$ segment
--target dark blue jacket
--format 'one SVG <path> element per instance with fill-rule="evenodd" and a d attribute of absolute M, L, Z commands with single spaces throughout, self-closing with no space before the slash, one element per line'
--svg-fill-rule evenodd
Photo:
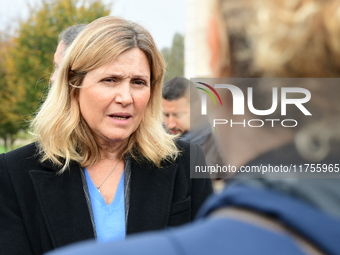
<path fill-rule="evenodd" d="M 216 209 L 227 206 L 244 207 L 273 216 L 287 225 L 311 242 L 315 244 L 327 254 L 334 255 L 340 255 L 340 220 L 300 200 L 285 194 L 274 191 L 268 188 L 260 188 L 238 184 L 227 187 L 221 194 L 211 197 L 205 204 L 201 210 L 198 219 L 193 223 L 163 231 L 154 232 L 149 234 L 133 236 L 122 242 L 96 244 L 95 242 L 81 243 L 56 252 L 49 253 L 52 255 L 88 255 L 99 254 L 103 255 L 114 254 L 138 254 L 187 255 L 191 254 L 198 255 L 214 254 L 247 255 L 273 255 L 301 255 L 305 254 L 289 235 L 273 232 L 264 228 L 233 219 L 225 218 L 208 217 L 209 213 Z"/>

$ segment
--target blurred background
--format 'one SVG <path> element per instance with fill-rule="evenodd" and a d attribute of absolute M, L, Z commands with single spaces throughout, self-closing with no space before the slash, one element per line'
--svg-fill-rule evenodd
<path fill-rule="evenodd" d="M 43 100 L 50 77 L 53 72 L 53 57 L 57 44 L 59 33 L 69 26 L 82 23 L 88 23 L 102 16 L 111 15 L 119 16 L 139 23 L 147 28 L 153 36 L 167 63 L 167 69 L 165 81 L 177 76 L 183 76 L 187 78 L 200 77 L 210 77 L 207 44 L 206 28 L 209 11 L 209 0 L 203 0 L 103 0 L 13 0 L 7 1 L 1 0 L 0 21 L 0 153 L 8 151 L 31 142 L 31 138 L 28 128 L 28 122 Z"/>

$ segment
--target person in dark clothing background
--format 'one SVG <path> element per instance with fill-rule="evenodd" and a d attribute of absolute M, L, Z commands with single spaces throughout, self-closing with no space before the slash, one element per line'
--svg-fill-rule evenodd
<path fill-rule="evenodd" d="M 179 140 L 199 144 L 202 148 L 205 155 L 207 166 L 223 165 L 224 163 L 220 151 L 218 142 L 215 135 L 212 130 L 211 124 L 207 118 L 197 117 L 197 110 L 200 106 L 200 100 L 199 95 L 196 90 L 191 90 L 189 86 L 196 86 L 191 81 L 183 77 L 176 77 L 166 82 L 163 86 L 162 96 L 163 98 L 163 118 L 165 127 L 170 134 L 179 135 Z M 209 175 L 214 180 L 225 178 L 224 174 L 218 174 L 213 173 Z"/>
<path fill-rule="evenodd" d="M 57 75 L 61 61 L 64 55 L 66 50 L 71 44 L 80 32 L 85 28 L 86 24 L 77 24 L 72 26 L 68 27 L 61 32 L 58 37 L 58 43 L 55 54 L 54 55 L 54 62 L 53 60 L 54 66 L 54 71 L 50 79 L 51 82 L 55 82 L 54 81 Z"/>

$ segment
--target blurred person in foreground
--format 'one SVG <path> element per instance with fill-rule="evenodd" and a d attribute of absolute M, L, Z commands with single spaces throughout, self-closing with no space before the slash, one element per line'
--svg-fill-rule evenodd
<path fill-rule="evenodd" d="M 164 83 L 162 92 L 163 102 L 163 119 L 166 128 L 170 134 L 180 135 L 178 139 L 189 142 L 198 144 L 202 147 L 207 165 L 217 165 L 215 164 L 223 165 L 223 161 L 219 150 L 216 138 L 212 131 L 211 125 L 207 118 L 197 118 L 195 111 L 190 112 L 190 108 L 195 109 L 199 107 L 200 99 L 197 93 L 190 93 L 190 87 L 195 85 L 187 79 L 183 77 L 176 77 Z M 221 177 L 215 175 L 211 175 L 213 179 Z"/>
<path fill-rule="evenodd" d="M 240 178 L 244 174 L 238 172 L 221 193 L 210 198 L 201 209 L 196 222 L 171 230 L 135 236 L 123 242 L 102 244 L 82 243 L 51 254 L 55 255 L 126 254 L 242 254 L 294 254 L 298 255 L 317 254 L 340 255 L 340 181 L 338 171 L 333 178 L 314 178 L 309 174 L 289 174 L 287 178 L 264 174 L 257 178 Z M 276 77 L 289 78 L 302 77 L 299 83 L 290 83 L 290 88 L 299 86 L 313 77 L 340 77 L 340 25 L 338 17 L 340 2 L 333 0 L 299 0 L 295 1 L 267 0 L 220 0 L 216 2 L 214 17 L 210 23 L 209 38 L 212 55 L 211 64 L 216 77 Z M 296 114 L 299 124 L 298 128 L 286 129 L 279 127 L 275 130 L 258 128 L 254 137 L 254 129 L 246 128 L 231 129 L 221 125 L 219 131 L 227 160 L 236 166 L 255 166 L 271 164 L 296 164 L 310 167 L 312 163 L 320 163 L 335 167 L 339 162 L 339 119 L 340 102 L 338 98 L 340 91 L 337 78 L 330 90 L 322 83 L 315 79 L 309 87 L 312 97 L 305 106 L 313 113 L 312 118 Z M 221 96 L 227 106 L 216 115 L 230 117 L 232 107 L 231 94 L 226 90 Z"/>
<path fill-rule="evenodd" d="M 69 27 L 65 29 L 59 34 L 58 39 L 58 43 L 55 54 L 54 55 L 54 66 L 55 68 L 53 73 L 50 79 L 51 82 L 54 82 L 56 78 L 61 62 L 66 50 L 71 44 L 79 33 L 85 28 L 86 24 L 78 24 Z"/>
<path fill-rule="evenodd" d="M 202 149 L 197 145 L 189 146 L 186 142 L 174 141 L 173 137 L 166 133 L 162 125 L 161 87 L 164 71 L 164 61 L 150 33 L 138 24 L 119 18 L 107 16 L 96 20 L 87 25 L 66 51 L 54 81 L 51 85 L 46 99 L 37 113 L 31 125 L 32 133 L 36 135 L 36 142 L 5 154 L 0 154 L 0 240 L 1 254 L 12 254 L 39 255 L 56 248 L 79 241 L 93 238 L 101 242 L 124 239 L 129 234 L 180 225 L 191 221 L 206 198 L 212 191 L 210 179 L 190 179 L 190 164 L 205 164 Z"/>

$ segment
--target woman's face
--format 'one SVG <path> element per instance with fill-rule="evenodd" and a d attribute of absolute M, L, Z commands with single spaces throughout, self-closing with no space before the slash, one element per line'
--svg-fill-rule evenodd
<path fill-rule="evenodd" d="M 150 68 L 148 60 L 144 52 L 138 48 L 134 48 L 120 54 L 112 63 L 100 67 L 91 71 L 86 74 L 79 92 L 79 105 L 82 116 L 101 144 L 116 144 L 126 141 L 139 125 L 142 119 L 150 97 Z"/>

